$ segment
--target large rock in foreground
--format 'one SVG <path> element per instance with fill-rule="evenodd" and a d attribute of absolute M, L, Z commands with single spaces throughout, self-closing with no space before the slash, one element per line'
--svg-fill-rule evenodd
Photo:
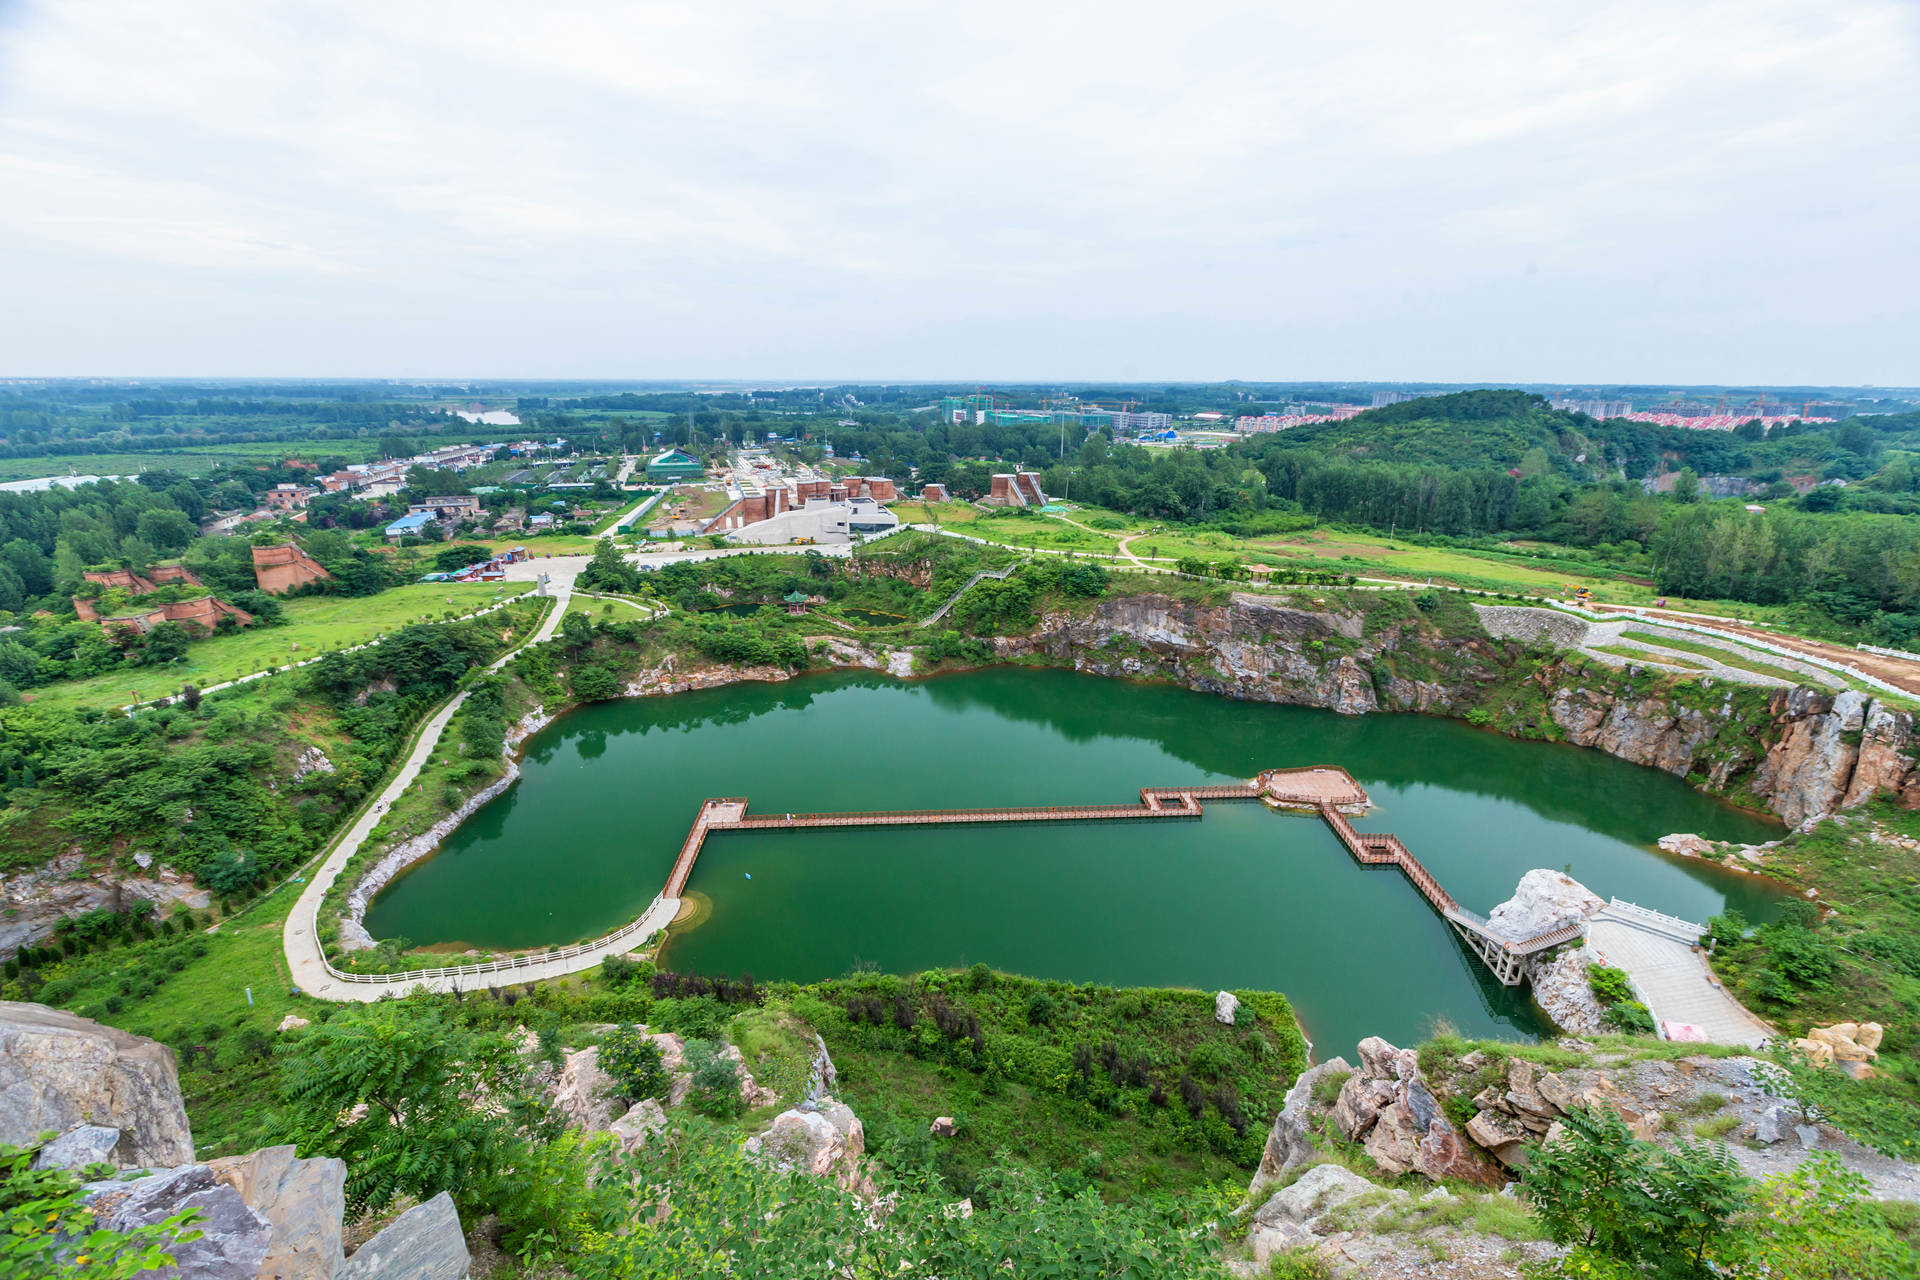
<path fill-rule="evenodd" d="M 267 1253 L 258 1273 L 259 1280 L 330 1280 L 341 1267 L 345 1166 L 340 1159 L 327 1158 L 298 1159 L 295 1146 L 287 1145 L 208 1162 L 215 1179 L 234 1189 L 249 1208 L 266 1219 L 272 1228 Z"/>
<path fill-rule="evenodd" d="M 208 1165 L 187 1165 L 128 1182 L 89 1183 L 86 1202 L 104 1228 L 123 1232 L 160 1223 L 185 1210 L 201 1215 L 194 1225 L 200 1238 L 166 1248 L 177 1264 L 172 1272 L 143 1274 L 177 1275 L 183 1280 L 256 1280 L 269 1251 L 272 1228 L 268 1220 L 250 1208 L 234 1188 L 217 1180 Z"/>
<path fill-rule="evenodd" d="M 864 1152 L 864 1130 L 857 1116 L 842 1103 L 828 1098 L 820 1108 L 804 1107 L 786 1111 L 774 1118 L 768 1129 L 743 1144 L 747 1155 L 766 1160 L 779 1169 L 797 1169 L 811 1176 L 825 1178 L 870 1200 L 876 1192 L 872 1181 L 859 1166 Z"/>
<path fill-rule="evenodd" d="M 359 1248 L 337 1273 L 336 1280 L 467 1280 L 470 1258 L 457 1212 L 448 1194 L 443 1191 L 432 1199 L 409 1210 Z"/>
<path fill-rule="evenodd" d="M 194 1148 L 169 1047 L 36 1003 L 0 1002 L 0 1142 L 18 1146 L 30 1145 L 46 1130 L 62 1133 L 86 1124 L 119 1130 L 111 1161 L 119 1167 L 172 1167 L 191 1163 Z"/>
<path fill-rule="evenodd" d="M 1343 1058 L 1335 1057 L 1302 1073 L 1289 1090 L 1271 1128 L 1259 1166 L 1249 1188 L 1249 1198 L 1256 1198 L 1265 1187 L 1284 1178 L 1296 1168 L 1313 1160 L 1315 1155 L 1309 1126 L 1312 1118 L 1313 1092 L 1317 1084 L 1327 1076 L 1351 1075 L 1353 1069 Z"/>

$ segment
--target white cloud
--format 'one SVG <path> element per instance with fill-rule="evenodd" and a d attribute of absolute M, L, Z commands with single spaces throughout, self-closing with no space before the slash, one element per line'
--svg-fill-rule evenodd
<path fill-rule="evenodd" d="M 1920 266 L 1911 212 L 1920 193 L 1920 21 L 1893 0 L 1747 0 L 1741 3 L 1186 4 L 559 4 L 338 2 L 142 4 L 130 0 L 0 1 L 0 290 L 26 305 L 0 308 L 0 347 L 12 372 L 446 373 L 641 376 L 1618 378 L 1914 381 Z"/>

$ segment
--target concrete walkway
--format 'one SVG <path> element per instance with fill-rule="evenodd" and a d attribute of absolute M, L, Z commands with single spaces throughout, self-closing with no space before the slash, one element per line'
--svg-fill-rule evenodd
<path fill-rule="evenodd" d="M 1712 1043 L 1757 1047 L 1778 1034 L 1750 1012 L 1721 985 L 1698 948 L 1672 933 L 1636 920 L 1610 907 L 1596 914 L 1588 924 L 1586 944 L 1607 965 L 1627 971 L 1656 1023 L 1686 1023 L 1700 1028 Z"/>
<path fill-rule="evenodd" d="M 363 982 L 339 979 L 330 972 L 317 941 L 318 914 L 326 893 L 394 803 L 413 784 L 444 731 L 467 697 L 463 690 L 429 719 L 400 769 L 375 802 L 357 820 L 314 872 L 287 919 L 282 944 L 294 986 L 328 1000 L 368 1002 L 420 988 L 442 992 L 458 988 L 465 990 L 557 977 L 597 966 L 606 954 L 625 953 L 672 920 L 680 905 L 676 899 L 655 899 L 638 926 L 599 946 L 568 950 L 567 957 L 488 973 L 426 977 L 399 975 L 387 981 Z M 552 638 L 571 603 L 573 574 L 556 581 L 553 607 L 529 639 L 490 665 L 490 670 L 500 670 L 524 647 Z"/>

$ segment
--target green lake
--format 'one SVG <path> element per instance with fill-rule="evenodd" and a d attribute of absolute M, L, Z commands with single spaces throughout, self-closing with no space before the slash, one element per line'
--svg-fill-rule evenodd
<path fill-rule="evenodd" d="M 1337 763 L 1357 777 L 1378 807 L 1355 826 L 1398 834 L 1464 905 L 1483 912 L 1507 897 L 1528 868 L 1564 868 L 1597 892 L 1700 921 L 1730 902 L 1753 918 L 1770 918 L 1779 896 L 1764 882 L 1653 848 L 1670 831 L 1755 842 L 1780 835 L 1780 826 L 1695 792 L 1678 779 L 1589 750 L 1508 739 L 1457 721 L 1410 715 L 1344 716 L 1055 671 L 1006 668 L 913 682 L 844 673 L 591 705 L 561 718 L 527 743 L 521 779 L 376 900 L 366 922 L 374 934 L 423 945 L 504 949 L 571 943 L 631 920 L 660 889 L 703 798 L 745 795 L 755 812 L 1131 803 L 1141 788 L 1246 778 L 1264 768 Z M 1347 1052 L 1368 1033 L 1407 1044 L 1442 1017 L 1468 1034 L 1538 1035 L 1546 1029 L 1526 995 L 1499 987 L 1397 870 L 1358 867 L 1322 822 L 1245 803 L 1211 803 L 1201 820 L 717 833 L 708 840 L 689 889 L 712 900 L 711 916 L 671 936 L 661 964 L 679 969 L 809 982 L 865 965 L 896 972 L 982 962 L 1020 974 L 1113 984 L 1276 989 L 1292 998 L 1321 1057 Z"/>

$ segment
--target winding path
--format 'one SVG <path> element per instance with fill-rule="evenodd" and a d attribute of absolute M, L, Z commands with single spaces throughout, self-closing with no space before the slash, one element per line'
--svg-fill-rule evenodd
<path fill-rule="evenodd" d="M 444 992 L 462 984 L 458 978 L 397 978 L 388 981 L 362 982 L 343 979 L 327 964 L 317 938 L 318 913 L 327 892 L 394 803 L 414 782 L 468 693 L 459 692 L 427 720 L 400 769 L 379 796 L 348 829 L 314 871 L 288 917 L 283 936 L 283 948 L 294 986 L 303 991 L 330 1000 L 369 1001 L 423 987 Z M 563 581 L 556 579 L 553 606 L 529 639 L 495 661 L 488 669 L 498 671 L 524 648 L 551 638 L 568 610 L 573 594 L 573 574 L 566 574 Z M 532 981 L 588 967 L 577 960 L 515 971 L 514 980 Z M 634 942 L 626 939 L 620 950 L 630 949 Z"/>

